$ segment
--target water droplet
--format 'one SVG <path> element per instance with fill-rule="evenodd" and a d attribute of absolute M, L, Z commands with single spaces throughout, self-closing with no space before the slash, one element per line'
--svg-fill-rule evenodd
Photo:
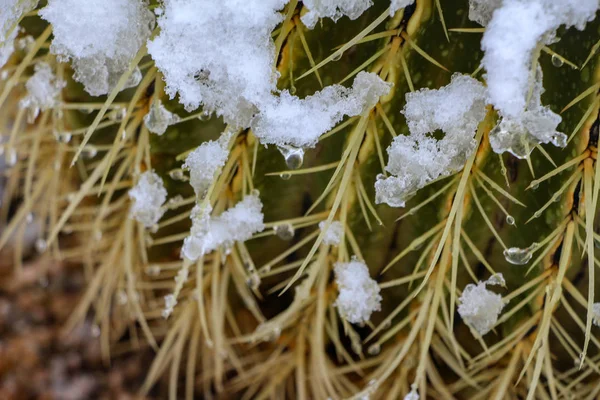
<path fill-rule="evenodd" d="M 537 211 L 533 214 L 533 218 L 539 218 L 541 216 L 541 212 L 539 210 Z"/>
<path fill-rule="evenodd" d="M 70 142 L 72 138 L 72 134 L 69 132 L 55 132 L 55 137 L 58 143 L 68 143 Z"/>
<path fill-rule="evenodd" d="M 28 213 L 26 217 L 26 221 L 28 224 L 33 222 L 34 217 L 33 213 Z"/>
<path fill-rule="evenodd" d="M 297 88 L 293 85 L 292 85 L 289 90 L 290 94 L 295 95 L 297 91 Z"/>
<path fill-rule="evenodd" d="M 535 191 L 536 190 L 539 188 L 539 183 L 535 181 L 533 181 L 531 185 L 531 189 Z"/>
<path fill-rule="evenodd" d="M 507 215 L 506 218 L 506 222 L 510 225 L 515 225 L 515 221 L 514 217 L 510 216 L 512 215 Z"/>
<path fill-rule="evenodd" d="M 342 58 L 343 54 L 343 52 L 338 51 L 332 55 L 332 61 L 338 61 Z"/>
<path fill-rule="evenodd" d="M 556 67 L 560 67 L 563 66 L 564 62 L 564 61 L 561 57 L 556 54 L 553 54 L 551 58 L 552 65 Z"/>
<path fill-rule="evenodd" d="M 368 353 L 369 354 L 374 356 L 379 354 L 381 350 L 381 346 L 377 343 L 370 345 L 367 351 Z"/>
<path fill-rule="evenodd" d="M 186 181 L 187 179 L 182 169 L 176 169 L 169 172 L 170 179 L 171 178 L 178 181 Z"/>
<path fill-rule="evenodd" d="M 87 159 L 92 159 L 97 155 L 98 151 L 94 146 L 89 145 L 84 147 L 81 153 L 82 158 Z"/>
<path fill-rule="evenodd" d="M 524 265 L 528 263 L 531 259 L 533 255 L 533 251 L 538 247 L 538 243 L 533 242 L 529 247 L 525 248 L 519 248 L 515 247 L 506 249 L 503 253 L 506 260 L 510 263 L 516 265 Z"/>
<path fill-rule="evenodd" d="M 280 239 L 285 240 L 290 240 L 294 237 L 295 231 L 294 227 L 290 224 L 288 223 L 284 223 L 286 224 L 277 225 L 273 228 L 275 233 Z"/>
<path fill-rule="evenodd" d="M 199 119 L 202 121 L 206 121 L 210 119 L 211 117 L 211 112 L 207 110 L 205 110 L 200 114 Z"/>
<path fill-rule="evenodd" d="M 303 159 L 304 151 L 301 149 L 296 149 L 295 151 L 291 151 L 285 158 L 286 164 L 290 169 L 297 169 L 301 167 L 303 163 Z"/>
<path fill-rule="evenodd" d="M 291 178 L 291 174 L 287 173 L 282 173 L 281 175 L 280 173 L 280 178 L 284 180 L 289 180 Z"/>
<path fill-rule="evenodd" d="M 47 248 L 47 242 L 42 238 L 38 238 L 35 242 L 35 248 L 38 253 L 44 253 Z"/>
<path fill-rule="evenodd" d="M 154 264 L 147 266 L 145 270 L 145 271 L 148 276 L 157 276 L 160 274 L 161 270 L 161 269 L 160 265 Z"/>

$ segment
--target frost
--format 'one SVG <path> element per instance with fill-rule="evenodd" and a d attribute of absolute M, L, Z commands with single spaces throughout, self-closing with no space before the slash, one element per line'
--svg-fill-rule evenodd
<path fill-rule="evenodd" d="M 75 70 L 74 79 L 84 84 L 86 91 L 95 96 L 106 94 L 115 86 L 121 76 L 127 69 L 131 61 L 150 35 L 154 24 L 154 15 L 147 7 L 147 2 L 140 0 L 105 0 L 100 2 L 75 0 L 49 0 L 47 6 L 39 12 L 40 16 L 52 24 L 54 37 L 50 50 L 64 60 L 70 59 Z M 137 84 L 141 75 L 138 69 L 127 86 Z"/>
<path fill-rule="evenodd" d="M 218 141 L 209 141 L 202 144 L 188 155 L 182 167 L 190 170 L 190 183 L 194 190 L 197 197 L 202 197 L 212 182 L 217 171 L 224 166 L 229 154 L 228 147 L 228 143 L 232 135 L 224 133 Z"/>
<path fill-rule="evenodd" d="M 18 22 L 24 14 L 34 9 L 38 5 L 38 0 L 2 0 L 0 3 L 0 68 L 5 64 L 14 51 L 14 39 L 16 38 L 18 31 Z"/>
<path fill-rule="evenodd" d="M 339 262 L 335 264 L 334 271 L 339 292 L 335 304 L 341 317 L 351 323 L 363 323 L 369 320 L 372 313 L 381 309 L 380 303 L 382 299 L 380 295 L 380 288 L 376 281 L 370 277 L 368 268 L 364 262 L 355 259 L 346 263 Z"/>
<path fill-rule="evenodd" d="M 210 207 L 195 206 L 191 214 L 192 224 L 190 235 L 184 240 L 182 255 L 193 261 L 204 255 L 213 251 L 221 246 L 229 249 L 237 241 L 244 241 L 250 238 L 255 233 L 264 230 L 262 204 L 257 194 L 245 196 L 243 200 L 217 217 L 210 217 Z"/>
<path fill-rule="evenodd" d="M 169 126 L 178 122 L 182 119 L 177 115 L 167 110 L 160 100 L 157 99 L 153 101 L 149 111 L 144 117 L 144 122 L 149 131 L 160 136 L 164 134 Z"/>
<path fill-rule="evenodd" d="M 326 245 L 333 245 L 338 246 L 341 240 L 344 231 L 344 227 L 340 221 L 332 221 L 329 226 L 326 230 L 323 237 L 323 243 Z M 325 228 L 326 221 L 321 221 L 318 226 L 322 232 Z"/>
<path fill-rule="evenodd" d="M 153 227 L 160 219 L 166 210 L 161 206 L 166 202 L 167 193 L 162 180 L 157 174 L 151 171 L 145 171 L 140 177 L 135 187 L 128 191 L 129 197 L 134 201 L 130 210 L 130 217 L 141 223 L 146 227 Z"/>
<path fill-rule="evenodd" d="M 331 18 L 334 22 L 343 16 L 347 16 L 352 20 L 356 19 L 373 4 L 372 0 L 304 0 L 303 4 L 309 11 L 301 17 L 302 22 L 310 29 L 313 29 L 320 18 Z"/>
<path fill-rule="evenodd" d="M 600 302 L 599 302 L 592 304 L 592 320 L 593 324 L 599 327 L 600 327 Z"/>
<path fill-rule="evenodd" d="M 493 292 L 487 289 L 485 285 L 500 285 L 504 286 L 505 282 L 502 274 L 496 274 L 486 281 L 476 284 L 468 284 L 465 288 L 459 300 L 460 304 L 458 308 L 458 312 L 465 322 L 474 329 L 481 335 L 487 334 L 496 323 L 501 312 L 505 305 L 501 295 Z"/>
<path fill-rule="evenodd" d="M 593 19 L 599 6 L 599 0 L 504 0 L 501 6 L 494 11 L 484 34 L 481 44 L 485 54 L 481 62 L 485 69 L 490 101 L 502 116 L 518 120 L 525 110 L 530 84 L 530 74 L 534 52 L 538 46 L 551 43 L 554 39 L 556 31 L 562 24 L 568 27 L 574 26 L 582 30 L 587 22 Z"/>
<path fill-rule="evenodd" d="M 28 80 L 25 85 L 27 92 L 26 96 L 21 100 L 20 105 L 22 108 L 26 108 L 30 110 L 30 120 L 35 119 L 41 110 L 46 110 L 53 107 L 57 104 L 58 97 L 62 89 L 66 86 L 65 82 L 56 78 L 48 64 L 44 62 L 35 64 L 34 73 Z"/>
<path fill-rule="evenodd" d="M 402 9 L 413 4 L 415 0 L 391 0 L 390 12 L 390 16 L 392 16 L 400 9 Z"/>
<path fill-rule="evenodd" d="M 340 85 L 334 85 L 328 86 L 311 96 L 301 99 L 292 95 L 287 91 L 283 91 L 279 97 L 274 96 L 264 100 L 261 106 L 261 111 L 252 122 L 253 131 L 263 144 L 276 144 L 280 146 L 289 145 L 296 147 L 314 147 L 320 136 L 328 131 L 345 116 L 354 116 L 362 114 L 374 107 L 381 96 L 385 95 L 389 92 L 391 85 L 383 81 L 375 74 L 362 71 L 357 75 L 351 88 L 346 88 Z"/>
<path fill-rule="evenodd" d="M 562 120 L 560 116 L 541 104 L 541 96 L 544 92 L 543 85 L 543 76 L 541 67 L 537 64 L 536 77 L 532 87 L 530 100 L 525 111 L 515 118 L 507 116 L 501 119 L 499 123 L 490 133 L 490 143 L 495 153 L 501 153 L 507 151 L 519 158 L 526 158 L 536 145 L 550 142 L 559 147 L 565 147 L 567 143 L 567 136 L 555 130 Z"/>
<path fill-rule="evenodd" d="M 224 118 L 226 122 L 236 126 L 247 127 L 258 105 L 275 90 L 277 75 L 274 69 L 274 46 L 270 33 L 283 18 L 278 12 L 288 0 L 253 0 L 242 3 L 238 0 L 165 0 L 163 6 L 163 13 L 158 19 L 160 34 L 148 44 L 148 50 L 166 79 L 166 91 L 172 99 L 178 93 L 181 102 L 189 112 L 203 104 L 206 111 L 215 111 Z"/>
<path fill-rule="evenodd" d="M 410 132 L 410 136 L 397 136 L 387 150 L 389 159 L 386 170 L 394 176 L 387 177 L 379 176 L 375 184 L 377 203 L 385 203 L 394 207 L 403 207 L 407 199 L 416 191 L 438 177 L 461 169 L 469 156 L 475 148 L 474 134 L 480 121 L 485 117 L 485 88 L 480 82 L 466 75 L 455 74 L 450 84 L 437 90 L 424 89 L 406 95 L 407 102 L 403 112 L 406 117 Z M 438 130 L 442 130 L 446 134 L 439 141 L 430 135 Z"/>
<path fill-rule="evenodd" d="M 469 19 L 478 23 L 483 26 L 486 26 L 492 18 L 493 11 L 502 5 L 503 0 L 469 0 Z"/>

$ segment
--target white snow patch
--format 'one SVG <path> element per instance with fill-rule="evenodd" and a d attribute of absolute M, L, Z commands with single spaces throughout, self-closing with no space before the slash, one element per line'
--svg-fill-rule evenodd
<path fill-rule="evenodd" d="M 391 0 L 390 12 L 390 16 L 392 16 L 400 9 L 402 9 L 413 4 L 415 0 Z"/>
<path fill-rule="evenodd" d="M 355 20 L 373 4 L 373 0 L 303 0 L 303 4 L 309 11 L 301 17 L 302 22 L 310 29 L 313 29 L 320 18 L 330 18 L 335 22 L 343 16 L 348 16 L 351 20 Z"/>
<path fill-rule="evenodd" d="M 410 132 L 409 136 L 397 136 L 387 150 L 389 157 L 386 171 L 393 175 L 389 177 L 379 176 L 375 184 L 377 203 L 386 203 L 393 207 L 403 207 L 407 199 L 429 182 L 439 177 L 461 169 L 469 156 L 475 149 L 474 135 L 478 125 L 485 116 L 485 88 L 480 82 L 466 75 L 454 74 L 450 84 L 437 90 L 424 89 L 406 95 L 407 102 L 403 112 L 406 117 Z M 430 136 L 438 130 L 442 130 L 445 134 L 441 141 Z"/>
<path fill-rule="evenodd" d="M 505 281 L 501 273 L 491 276 L 487 281 L 476 284 L 468 284 L 463 291 L 459 301 L 458 313 L 468 325 L 477 331 L 480 335 L 484 335 L 488 333 L 498 320 L 498 317 L 505 305 L 501 295 L 493 292 L 487 289 L 485 285 L 498 285 L 505 286 Z"/>
<path fill-rule="evenodd" d="M 326 245 L 332 245 L 339 246 L 344 231 L 344 227 L 340 221 L 332 221 L 329 226 L 325 231 L 323 238 L 323 243 Z M 321 221 L 318 226 L 321 231 L 325 230 L 326 221 Z"/>
<path fill-rule="evenodd" d="M 92 1 L 70 0 L 49 0 L 47 6 L 40 11 L 40 16 L 52 24 L 54 37 L 50 48 L 51 52 L 64 61 L 70 59 L 75 70 L 74 79 L 84 84 L 86 91 L 95 96 L 106 94 L 114 87 L 121 76 L 127 69 L 130 62 L 149 37 L 154 26 L 154 15 L 147 7 L 147 2 L 140 0 L 114 0 Z M 126 86 L 137 85 L 142 75 L 138 69 Z"/>
<path fill-rule="evenodd" d="M 242 2 L 238 0 L 166 0 L 158 22 L 161 32 L 156 38 L 148 43 L 148 49 L 157 66 L 165 76 L 167 94 L 172 98 L 178 93 L 186 110 L 191 111 L 203 104 L 205 111 L 215 112 L 224 118 L 226 122 L 239 127 L 248 127 L 258 105 L 276 89 L 277 74 L 274 68 L 274 45 L 270 33 L 283 18 L 278 11 L 286 4 L 288 0 L 250 0 Z"/>
<path fill-rule="evenodd" d="M 346 263 L 339 262 L 335 264 L 334 271 L 339 292 L 338 296 L 334 304 L 338 309 L 339 315 L 350 323 L 361 324 L 369 320 L 372 313 L 381 309 L 381 301 L 380 288 L 376 281 L 370 277 L 368 268 L 364 262 L 355 259 Z"/>
<path fill-rule="evenodd" d="M 569 27 L 574 26 L 581 31 L 587 22 L 593 19 L 600 4 L 599 0 L 504 0 L 501 6 L 495 10 L 486 28 L 481 44 L 485 53 L 481 63 L 485 69 L 490 101 L 503 116 L 518 121 L 525 110 L 531 79 L 530 74 L 534 53 L 539 45 L 549 44 L 554 40 L 556 31 L 562 25 Z M 476 2 L 480 5 L 484 2 Z"/>
<path fill-rule="evenodd" d="M 217 217 L 210 217 L 211 207 L 204 208 L 197 204 L 191 212 L 192 226 L 189 237 L 185 238 L 181 254 L 188 259 L 194 261 L 200 257 L 213 251 L 223 245 L 228 251 L 235 242 L 248 240 L 253 234 L 264 230 L 262 204 L 257 194 L 246 195 L 243 200 Z"/>
<path fill-rule="evenodd" d="M 276 144 L 280 146 L 289 145 L 296 147 L 314 147 L 320 136 L 328 131 L 341 121 L 344 116 L 355 116 L 365 113 L 375 106 L 381 96 L 386 95 L 392 86 L 380 79 L 378 75 L 362 71 L 357 75 L 351 88 L 346 88 L 340 85 L 334 85 L 328 86 L 311 96 L 301 99 L 284 90 L 279 97 L 272 96 L 264 100 L 260 107 L 261 112 L 252 121 L 253 132 L 263 144 Z"/>
<path fill-rule="evenodd" d="M 137 185 L 129 190 L 128 194 L 133 201 L 130 211 L 130 217 L 141 223 L 148 228 L 153 227 L 160 219 L 166 210 L 161 206 L 165 203 L 167 196 L 167 192 L 164 187 L 162 179 L 158 175 L 152 171 L 147 171 L 140 175 Z"/>
<path fill-rule="evenodd" d="M 32 120 L 36 118 L 40 111 L 46 110 L 53 107 L 57 104 L 61 90 L 67 85 L 65 81 L 57 79 L 48 63 L 43 62 L 35 64 L 34 73 L 27 81 L 25 85 L 27 92 L 26 96 L 21 100 L 20 105 L 22 108 L 26 108 L 30 110 L 29 119 Z"/>
<path fill-rule="evenodd" d="M 217 141 L 210 141 L 203 143 L 188 155 L 182 167 L 190 171 L 190 183 L 194 190 L 197 197 L 202 198 L 215 177 L 215 173 L 224 166 L 229 154 L 228 145 L 231 135 L 225 134 Z"/>
<path fill-rule="evenodd" d="M 24 14 L 34 9 L 38 5 L 38 0 L 0 0 L 0 68 L 5 64 L 14 51 L 14 41 L 19 31 L 18 22 Z"/>
<path fill-rule="evenodd" d="M 543 79 L 541 67 L 537 65 L 535 81 L 534 81 L 530 100 L 525 111 L 519 117 L 504 117 L 490 133 L 489 142 L 496 153 L 502 153 L 507 151 L 519 158 L 526 158 L 536 145 L 550 142 L 559 147 L 565 147 L 567 143 L 567 136 L 556 130 L 563 118 L 546 107 L 542 106 L 541 96 L 544 91 L 542 83 Z"/>

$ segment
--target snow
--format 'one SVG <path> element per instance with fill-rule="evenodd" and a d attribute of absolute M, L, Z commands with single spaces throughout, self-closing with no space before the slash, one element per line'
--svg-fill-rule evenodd
<path fill-rule="evenodd" d="M 40 11 L 40 16 L 52 24 L 54 37 L 50 49 L 52 53 L 58 55 L 62 61 L 71 60 L 75 71 L 74 78 L 85 85 L 85 91 L 95 96 L 106 94 L 114 87 L 121 76 L 127 69 L 130 62 L 149 37 L 154 25 L 154 15 L 147 7 L 146 1 L 138 0 L 105 0 L 100 2 L 75 0 L 49 0 L 47 6 Z M 127 85 L 137 84 L 141 76 L 139 69 Z"/>
<path fill-rule="evenodd" d="M 277 74 L 274 68 L 275 49 L 270 33 L 283 18 L 278 11 L 286 4 L 288 0 L 256 0 L 241 2 L 237 0 L 165 0 L 163 6 L 163 13 L 158 19 L 160 34 L 148 44 L 148 51 L 165 77 L 167 94 L 172 98 L 179 94 L 181 102 L 189 112 L 203 104 L 205 110 L 224 117 L 225 122 L 240 127 L 248 127 L 259 103 L 276 89 Z"/>
<path fill-rule="evenodd" d="M 254 233 L 264 230 L 264 216 L 262 212 L 262 204 L 257 194 L 252 194 L 246 196 L 233 207 L 216 217 L 210 217 L 211 208 L 207 206 L 196 205 L 192 211 L 192 227 L 189 235 L 184 241 L 182 253 L 189 260 L 194 261 L 222 246 L 227 250 L 237 241 L 244 241 L 250 239 Z"/>
<path fill-rule="evenodd" d="M 378 176 L 375 186 L 377 203 L 386 203 L 393 207 L 403 207 L 407 199 L 429 182 L 439 177 L 461 169 L 469 156 L 475 149 L 474 135 L 478 125 L 485 116 L 485 88 L 480 82 L 466 75 L 454 74 L 450 84 L 437 90 L 423 89 L 406 95 L 407 102 L 403 112 L 406 118 L 410 132 L 408 136 L 397 136 L 387 150 L 389 157 L 386 169 L 392 176 Z M 430 135 L 438 130 L 443 131 L 445 135 L 439 141 Z"/>
<path fill-rule="evenodd" d="M 498 317 L 505 305 L 501 295 L 493 292 L 487 289 L 485 285 L 499 285 L 504 286 L 505 282 L 502 274 L 496 274 L 486 281 L 476 284 L 468 284 L 463 291 L 459 301 L 458 313 L 468 325 L 474 329 L 481 335 L 487 334 L 497 322 Z"/>
<path fill-rule="evenodd" d="M 22 108 L 26 108 L 30 110 L 30 120 L 35 119 L 41 110 L 46 110 L 57 105 L 59 95 L 62 89 L 66 86 L 65 82 L 56 78 L 49 65 L 44 62 L 38 62 L 34 68 L 34 74 L 28 80 L 25 85 L 27 92 L 26 96 L 21 100 L 20 105 Z"/>
<path fill-rule="evenodd" d="M 165 107 L 160 100 L 157 99 L 153 101 L 148 113 L 144 117 L 144 123 L 150 132 L 160 136 L 164 134 L 169 126 L 178 122 L 182 119 L 176 114 L 172 113 L 168 110 Z"/>
<path fill-rule="evenodd" d="M 209 141 L 202 144 L 189 154 L 186 159 L 183 168 L 190 170 L 190 184 L 194 189 L 195 193 L 198 198 L 203 197 L 206 191 L 215 177 L 215 173 L 224 166 L 229 154 L 228 145 L 231 135 L 225 134 L 217 141 Z"/>
<path fill-rule="evenodd" d="M 311 96 L 301 99 L 292 95 L 286 90 L 282 91 L 279 97 L 273 96 L 264 100 L 260 107 L 261 111 L 252 122 L 253 132 L 263 144 L 276 144 L 280 146 L 289 145 L 296 147 L 314 147 L 320 136 L 328 131 L 341 121 L 344 116 L 355 116 L 365 113 L 375 106 L 381 96 L 385 95 L 389 92 L 391 84 L 384 82 L 375 74 L 362 71 L 357 75 L 351 88 L 346 88 L 340 85 L 334 85 L 328 86 Z"/>
<path fill-rule="evenodd" d="M 600 302 L 599 302 L 592 304 L 592 321 L 596 326 L 600 327 Z"/>
<path fill-rule="evenodd" d="M 14 51 L 14 41 L 18 32 L 18 22 L 24 14 L 34 9 L 38 5 L 38 0 L 0 0 L 0 68 L 5 64 Z"/>
<path fill-rule="evenodd" d="M 326 230 L 325 229 L 326 221 L 321 221 L 318 226 L 321 231 L 325 230 L 325 232 L 323 238 L 323 243 L 326 245 L 332 245 L 337 246 L 339 245 L 344 231 L 344 227 L 340 221 L 332 221 L 329 226 Z"/>
<path fill-rule="evenodd" d="M 484 54 L 482 64 L 485 69 L 490 101 L 503 117 L 519 120 L 525 109 L 531 80 L 532 59 L 538 46 L 551 43 L 554 39 L 556 31 L 561 25 L 583 29 L 586 23 L 594 18 L 599 5 L 599 0 L 504 0 L 501 6 L 495 10 L 483 36 L 481 44 Z M 477 4 L 484 3 L 480 0 Z"/>
<path fill-rule="evenodd" d="M 493 11 L 502 5 L 503 0 L 469 0 L 469 19 L 478 23 L 483 26 L 486 26 L 492 18 Z"/>
<path fill-rule="evenodd" d="M 147 171 L 140 175 L 137 185 L 128 191 L 129 196 L 133 201 L 130 211 L 130 217 L 141 223 L 147 228 L 152 227 L 158 222 L 166 210 L 162 207 L 166 200 L 167 196 L 167 192 L 164 187 L 162 179 L 158 175 L 152 171 Z"/>
<path fill-rule="evenodd" d="M 490 133 L 490 143 L 495 153 L 501 153 L 507 151 L 519 158 L 526 158 L 536 145 L 550 142 L 559 147 L 565 147 L 567 143 L 567 136 L 556 129 L 562 120 L 560 116 L 541 104 L 541 96 L 544 90 L 542 83 L 543 79 L 541 67 L 537 65 L 535 80 L 532 89 L 531 98 L 525 111 L 518 117 L 504 117 Z"/>
<path fill-rule="evenodd" d="M 413 4 L 415 0 L 391 0 L 390 12 L 390 16 L 393 16 L 397 11 Z"/>
<path fill-rule="evenodd" d="M 370 277 L 368 268 L 364 262 L 354 259 L 349 262 L 339 262 L 335 264 L 334 269 L 335 277 L 339 292 L 338 296 L 334 304 L 336 306 L 341 317 L 351 323 L 358 324 L 362 324 L 369 320 L 372 313 L 381 309 L 381 304 L 380 288 L 376 281 Z"/>
<path fill-rule="evenodd" d="M 403 400 L 419 400 L 420 398 L 420 397 L 416 388 L 414 384 L 410 392 L 405 396 Z"/>
<path fill-rule="evenodd" d="M 352 20 L 356 19 L 373 4 L 373 0 L 303 0 L 303 4 L 309 10 L 301 18 L 302 22 L 310 29 L 313 29 L 320 18 L 330 18 L 335 22 L 343 16 L 347 16 Z"/>

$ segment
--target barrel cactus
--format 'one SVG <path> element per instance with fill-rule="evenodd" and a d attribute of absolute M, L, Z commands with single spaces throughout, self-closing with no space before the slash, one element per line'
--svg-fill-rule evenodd
<path fill-rule="evenodd" d="M 330 398 L 417 399 L 598 398 L 600 302 L 595 275 L 600 237 L 597 220 L 600 166 L 597 162 L 600 92 L 598 0 L 251 0 L 105 0 L 7 0 L 0 7 L 1 108 L 3 169 L 0 247 L 19 274 L 28 255 L 82 266 L 88 286 L 65 328 L 68 332 L 90 317 L 99 327 L 102 353 L 109 360 L 115 346 L 133 351 L 151 347 L 155 355 L 140 393 L 168 398 Z"/>

